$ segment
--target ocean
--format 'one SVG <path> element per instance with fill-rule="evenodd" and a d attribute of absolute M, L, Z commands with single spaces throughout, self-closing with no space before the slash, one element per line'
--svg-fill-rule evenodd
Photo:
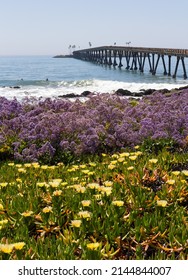
<path fill-rule="evenodd" d="M 79 94 L 85 91 L 89 91 L 97 93 L 113 93 L 120 88 L 128 90 L 132 92 L 139 92 L 140 90 L 152 88 L 153 89 L 169 89 L 181 87 L 188 84 L 188 80 L 184 80 L 180 66 L 176 79 L 163 75 L 162 65 L 159 65 L 155 77 L 149 72 L 149 68 L 145 70 L 143 74 L 138 71 L 130 71 L 125 69 L 126 66 L 125 61 L 121 60 L 124 65 L 121 69 L 102 65 L 94 64 L 90 62 L 82 61 L 72 58 L 55 58 L 48 56 L 13 56 L 11 57 L 0 57 L 0 96 L 3 96 L 9 99 L 17 98 L 18 100 L 22 100 L 27 97 L 30 98 L 57 98 L 70 93 Z M 188 62 L 185 61 L 187 70 L 188 68 Z"/>

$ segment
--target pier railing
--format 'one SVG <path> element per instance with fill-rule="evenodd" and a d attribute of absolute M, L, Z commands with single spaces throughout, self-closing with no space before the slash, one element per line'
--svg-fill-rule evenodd
<path fill-rule="evenodd" d="M 154 75 L 156 74 L 160 59 L 162 63 L 164 71 L 163 74 L 176 78 L 177 73 L 180 61 L 182 65 L 183 75 L 184 79 L 187 79 L 187 73 L 184 59 L 188 57 L 188 49 L 181 49 L 159 48 L 147 48 L 139 47 L 107 46 L 101 46 L 103 47 L 98 47 L 86 49 L 78 50 L 73 52 L 73 57 L 75 58 L 93 62 L 97 63 L 116 67 L 117 65 L 120 69 L 123 66 L 122 59 L 125 58 L 126 68 L 128 70 L 140 70 L 140 72 L 144 72 L 144 68 L 146 64 L 146 61 L 148 61 L 149 67 L 149 71 Z M 172 57 L 176 59 L 175 67 L 172 74 Z M 119 61 L 117 64 L 117 57 Z M 167 57 L 167 59 L 164 58 Z"/>

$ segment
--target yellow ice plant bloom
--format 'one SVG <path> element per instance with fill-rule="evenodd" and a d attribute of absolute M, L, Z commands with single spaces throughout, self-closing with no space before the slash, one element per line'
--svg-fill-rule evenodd
<path fill-rule="evenodd" d="M 167 201 L 165 200 L 157 200 L 157 206 L 166 207 L 167 203 Z"/>
<path fill-rule="evenodd" d="M 26 163 L 25 162 L 24 167 L 28 168 L 32 166 L 32 164 L 30 163 Z"/>
<path fill-rule="evenodd" d="M 87 174 L 91 171 L 87 169 L 83 169 L 81 172 L 85 174 Z"/>
<path fill-rule="evenodd" d="M 12 244 L 15 249 L 18 250 L 22 250 L 25 245 L 25 242 L 18 242 L 13 244 Z"/>
<path fill-rule="evenodd" d="M 41 169 L 45 170 L 48 169 L 48 165 L 41 165 Z"/>
<path fill-rule="evenodd" d="M 22 166 L 22 164 L 17 164 L 15 165 L 17 168 L 21 168 Z"/>
<path fill-rule="evenodd" d="M 0 211 L 3 210 L 4 210 L 4 206 L 0 203 Z"/>
<path fill-rule="evenodd" d="M 180 171 L 172 171 L 172 174 L 178 176 L 180 173 Z"/>
<path fill-rule="evenodd" d="M 89 243 L 87 244 L 87 248 L 91 250 L 96 250 L 100 245 L 100 243 L 96 242 L 94 243 Z"/>
<path fill-rule="evenodd" d="M 115 159 L 119 158 L 119 155 L 118 154 L 114 154 L 110 157 L 115 158 L 117 158 Z"/>
<path fill-rule="evenodd" d="M 5 219 L 0 221 L 0 225 L 4 225 L 8 223 L 8 221 L 9 220 Z"/>
<path fill-rule="evenodd" d="M 78 228 L 81 226 L 82 221 L 80 220 L 72 220 L 71 223 L 72 226 Z"/>
<path fill-rule="evenodd" d="M 110 162 L 110 164 L 115 165 L 116 165 L 118 161 L 116 160 L 114 160 Z"/>
<path fill-rule="evenodd" d="M 101 186 L 97 183 L 88 183 L 87 186 L 88 188 L 93 189 L 97 189 Z"/>
<path fill-rule="evenodd" d="M 103 154 L 102 152 L 102 156 L 105 157 L 108 155 L 104 153 Z"/>
<path fill-rule="evenodd" d="M 127 152 L 120 153 L 120 156 L 123 157 L 129 157 L 130 155 L 130 153 L 128 152 Z"/>
<path fill-rule="evenodd" d="M 102 197 L 101 194 L 97 194 L 92 196 L 97 200 L 101 200 Z"/>
<path fill-rule="evenodd" d="M 91 218 L 91 213 L 88 211 L 80 211 L 78 214 L 78 215 L 80 218 L 89 219 Z"/>
<path fill-rule="evenodd" d="M 33 215 L 33 211 L 26 211 L 21 214 L 21 215 L 25 217 L 29 217 Z"/>
<path fill-rule="evenodd" d="M 79 168 L 85 169 L 87 167 L 85 166 L 87 165 L 83 164 L 79 166 L 81 167 Z"/>
<path fill-rule="evenodd" d="M 170 185 L 174 185 L 175 184 L 175 180 L 171 179 L 167 180 L 166 183 Z"/>
<path fill-rule="evenodd" d="M 92 171 L 88 172 L 89 177 L 90 176 L 95 174 L 93 173 L 95 172 Z"/>
<path fill-rule="evenodd" d="M 112 204 L 116 206 L 120 207 L 124 205 L 124 201 L 118 200 L 114 200 L 116 201 L 112 201 Z"/>
<path fill-rule="evenodd" d="M 105 187 L 111 187 L 113 184 L 113 182 L 111 181 L 105 181 L 104 183 Z"/>
<path fill-rule="evenodd" d="M 186 176 L 188 176 L 188 170 L 182 170 L 182 173 Z"/>
<path fill-rule="evenodd" d="M 119 161 L 120 163 L 125 161 L 125 157 L 119 157 L 118 159 L 118 163 Z"/>
<path fill-rule="evenodd" d="M 16 165 L 12 162 L 8 163 L 8 166 L 12 166 Z"/>
<path fill-rule="evenodd" d="M 126 169 L 130 171 L 134 169 L 134 167 L 132 166 L 131 166 Z"/>
<path fill-rule="evenodd" d="M 26 169 L 22 168 L 18 168 L 18 172 L 20 173 L 24 173 L 22 174 L 26 173 Z"/>
<path fill-rule="evenodd" d="M 84 200 L 82 201 L 81 202 L 81 203 L 83 207 L 87 207 L 91 205 L 91 200 Z"/>
<path fill-rule="evenodd" d="M 2 251 L 2 252 L 7 254 L 11 254 L 11 252 L 12 252 L 14 248 L 13 244 L 0 244 L 0 251 Z"/>
<path fill-rule="evenodd" d="M 46 206 L 48 207 L 43 208 L 42 212 L 44 213 L 48 213 L 52 212 L 52 207 L 50 206 Z"/>
<path fill-rule="evenodd" d="M 100 189 L 102 193 L 107 195 L 108 197 L 112 192 L 112 187 L 107 187 L 101 186 Z"/>
<path fill-rule="evenodd" d="M 57 190 L 53 192 L 53 196 L 60 196 L 62 194 L 62 190 Z"/>
<path fill-rule="evenodd" d="M 129 159 L 133 161 L 134 161 L 138 158 L 137 157 L 136 155 L 131 155 L 133 156 L 129 156 Z"/>
<path fill-rule="evenodd" d="M 137 144 L 134 148 L 137 150 L 140 148 L 139 144 L 138 146 Z"/>
<path fill-rule="evenodd" d="M 134 153 L 136 154 L 134 155 L 138 156 L 144 154 L 140 151 L 138 151 Z"/>
<path fill-rule="evenodd" d="M 84 193 L 86 190 L 86 188 L 80 185 L 78 185 L 74 187 L 77 192 L 80 193 Z"/>
<path fill-rule="evenodd" d="M 155 163 L 154 164 L 158 162 L 158 159 L 154 158 L 153 159 L 149 159 L 150 164 L 151 163 Z"/>
<path fill-rule="evenodd" d="M 6 182 L 2 182 L 1 184 L 0 182 L 0 187 L 4 188 L 5 187 L 9 184 Z"/>
<path fill-rule="evenodd" d="M 49 185 L 45 182 L 37 182 L 36 185 L 38 187 L 49 187 Z"/>
<path fill-rule="evenodd" d="M 112 170 L 116 168 L 116 166 L 112 164 L 109 164 L 108 167 L 108 169 Z"/>
<path fill-rule="evenodd" d="M 48 182 L 51 187 L 53 188 L 57 188 L 60 184 L 62 181 L 62 179 L 53 179 L 53 180 Z"/>
<path fill-rule="evenodd" d="M 96 163 L 92 162 L 91 162 L 88 164 L 92 167 L 95 167 L 96 165 Z"/>

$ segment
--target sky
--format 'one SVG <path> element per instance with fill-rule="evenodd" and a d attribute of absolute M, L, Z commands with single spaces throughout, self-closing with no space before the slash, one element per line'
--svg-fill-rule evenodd
<path fill-rule="evenodd" d="M 46 55 L 69 54 L 70 51 L 69 46 L 75 45 L 77 49 L 89 48 L 89 41 L 95 47 L 113 45 L 125 46 L 127 42 L 131 42 L 130 46 L 141 47 L 179 48 L 188 49 L 188 38 L 187 34 L 188 20 L 187 12 L 188 10 L 188 0 L 83 0 L 0 0 L 0 56 L 13 55 Z"/>

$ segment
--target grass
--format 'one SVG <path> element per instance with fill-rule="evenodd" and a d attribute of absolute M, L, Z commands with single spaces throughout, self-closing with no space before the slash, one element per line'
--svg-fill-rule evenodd
<path fill-rule="evenodd" d="M 54 260 L 66 259 L 70 260 L 85 259 L 128 259 L 132 260 L 149 259 L 171 259 L 186 260 L 188 253 L 188 169 L 183 167 L 187 165 L 187 153 L 170 152 L 165 148 L 156 155 L 135 147 L 134 150 L 109 155 L 105 154 L 87 159 L 83 162 L 75 162 L 66 166 L 62 163 L 52 166 L 44 165 L 37 163 L 22 164 L 6 161 L 1 163 L 0 172 L 0 259 L 21 260 L 49 259 Z"/>

